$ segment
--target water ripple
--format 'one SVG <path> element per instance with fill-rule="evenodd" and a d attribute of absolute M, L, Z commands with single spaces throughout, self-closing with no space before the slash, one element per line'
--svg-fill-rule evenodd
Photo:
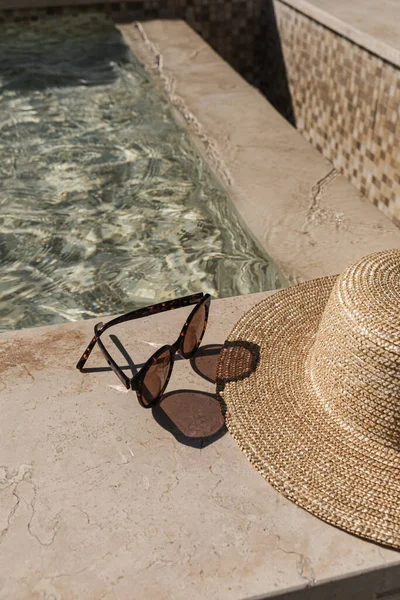
<path fill-rule="evenodd" d="M 114 26 L 103 17 L 85 17 L 59 19 L 56 29 L 52 20 L 29 25 L 3 25 L 0 40 L 0 179 L 0 256 L 2 271 L 0 286 L 0 331 L 80 319 L 106 313 L 115 313 L 197 291 L 208 291 L 216 297 L 235 295 L 279 287 L 280 282 L 274 265 L 243 227 L 227 197 L 198 154 L 185 131 L 176 124 L 166 103 L 159 95 L 142 67 L 128 49 Z"/>

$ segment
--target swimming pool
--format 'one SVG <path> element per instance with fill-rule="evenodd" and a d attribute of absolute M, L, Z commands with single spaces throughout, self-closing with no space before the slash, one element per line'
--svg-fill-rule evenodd
<path fill-rule="evenodd" d="M 215 297 L 230 296 L 280 287 L 281 282 L 274 264 L 242 225 L 228 197 L 198 153 L 185 130 L 175 122 L 169 107 L 111 22 L 94 15 L 42 21 L 27 25 L 3 25 L 0 48 L 3 61 L 0 67 L 0 176 L 3 182 L 0 192 L 0 261 L 2 272 L 0 283 L 0 331 L 70 321 L 106 313 L 116 313 L 197 291 L 208 291 Z"/>

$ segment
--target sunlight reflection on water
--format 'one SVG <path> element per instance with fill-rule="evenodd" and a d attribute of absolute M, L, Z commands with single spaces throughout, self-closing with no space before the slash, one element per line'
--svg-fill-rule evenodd
<path fill-rule="evenodd" d="M 165 101 L 160 95 L 113 25 L 103 17 L 84 16 L 17 25 L 3 25 L 0 40 L 0 121 L 1 135 L 0 158 L 0 259 L 2 270 L 0 285 L 0 331 L 70 321 L 106 313 L 116 313 L 197 291 L 208 291 L 215 297 L 230 296 L 280 287 L 274 264 L 243 228 L 232 208 L 230 201 L 195 149 L 186 132 L 175 122 Z"/>

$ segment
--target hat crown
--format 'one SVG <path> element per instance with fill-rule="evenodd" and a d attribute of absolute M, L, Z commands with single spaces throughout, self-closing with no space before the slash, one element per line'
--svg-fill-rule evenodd
<path fill-rule="evenodd" d="M 312 383 L 318 400 L 340 426 L 372 439 L 400 451 L 400 250 L 395 249 L 369 255 L 350 267 L 337 279 L 323 314 L 309 358 L 308 366 Z"/>

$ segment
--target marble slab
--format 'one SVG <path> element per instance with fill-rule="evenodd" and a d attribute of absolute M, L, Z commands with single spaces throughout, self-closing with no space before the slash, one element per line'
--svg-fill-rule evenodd
<path fill-rule="evenodd" d="M 211 380 L 219 347 L 241 314 L 263 297 L 265 293 L 213 301 L 203 350 L 193 363 L 177 359 L 168 392 L 158 408 L 149 411 L 140 407 L 133 392 L 123 390 L 117 377 L 109 370 L 100 352 L 95 350 L 86 365 L 90 372 L 80 373 L 74 366 L 92 335 L 93 320 L 0 334 L 0 599 L 111 600 L 119 599 L 230 600 L 272 597 L 307 597 L 321 585 L 325 598 L 372 600 L 379 593 L 400 587 L 400 554 L 362 540 L 322 522 L 282 497 L 258 474 L 223 428 Z M 175 341 L 189 309 L 179 310 L 125 324 L 107 344 L 122 343 L 136 366 L 146 360 L 156 347 Z"/>

